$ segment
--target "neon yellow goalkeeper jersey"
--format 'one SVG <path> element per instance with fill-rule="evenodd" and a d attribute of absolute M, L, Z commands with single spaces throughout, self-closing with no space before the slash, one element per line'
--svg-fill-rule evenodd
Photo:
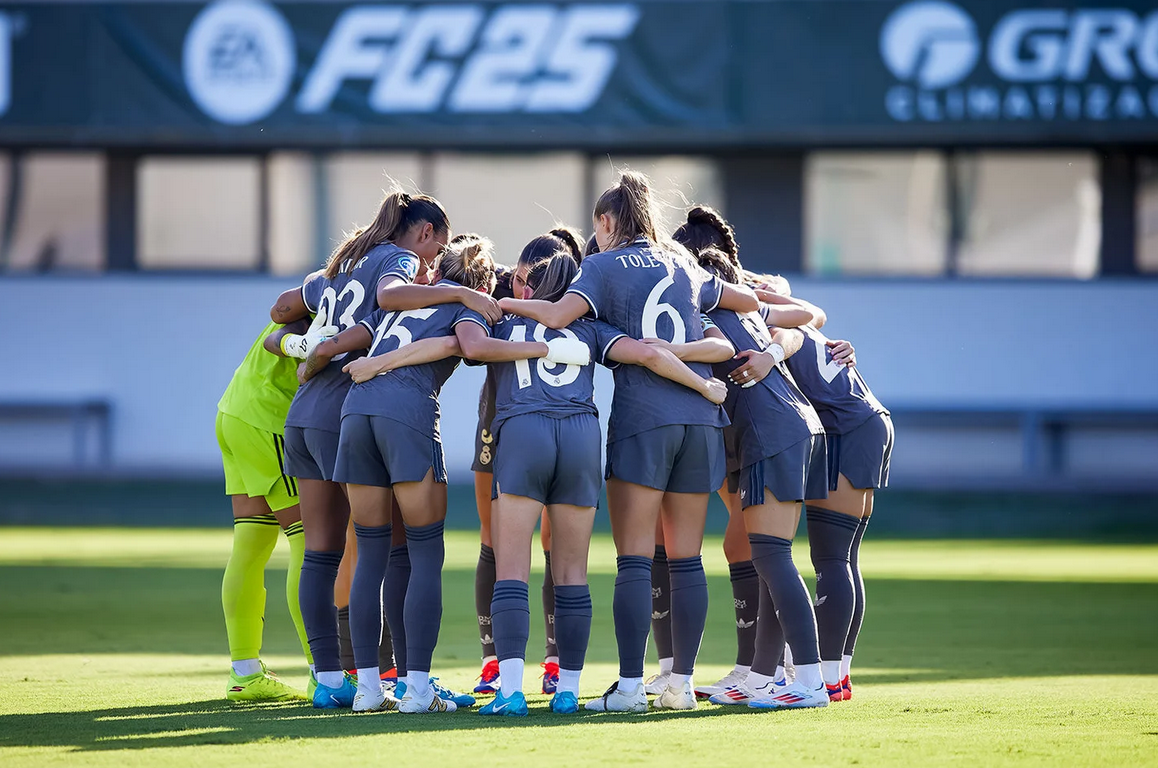
<path fill-rule="evenodd" d="M 281 326 L 271 322 L 259 335 L 233 376 L 218 404 L 218 410 L 259 429 L 277 434 L 283 434 L 287 412 L 299 385 L 296 373 L 299 360 L 275 355 L 262 348 L 265 338 Z"/>

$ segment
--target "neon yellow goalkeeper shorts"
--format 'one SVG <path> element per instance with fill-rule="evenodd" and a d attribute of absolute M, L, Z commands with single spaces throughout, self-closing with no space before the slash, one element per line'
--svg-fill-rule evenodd
<path fill-rule="evenodd" d="M 218 411 L 216 423 L 216 433 L 222 457 L 226 481 L 225 494 L 230 495 L 242 495 L 265 498 L 271 511 L 280 511 L 299 503 L 296 481 L 284 473 L 284 445 L 282 436 L 256 428 L 237 418 Z"/>

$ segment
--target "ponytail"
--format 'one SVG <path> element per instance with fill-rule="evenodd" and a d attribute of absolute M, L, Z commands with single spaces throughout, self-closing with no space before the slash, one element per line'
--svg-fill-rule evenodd
<path fill-rule="evenodd" d="M 575 260 L 577 265 L 581 263 L 583 256 L 583 252 L 580 243 L 582 238 L 574 229 L 564 226 L 559 226 L 547 233 L 534 238 L 525 246 L 520 254 L 518 261 L 519 266 L 534 266 L 560 252 L 565 253 Z"/>
<path fill-rule="evenodd" d="M 527 274 L 526 283 L 533 290 L 535 299 L 553 302 L 561 298 L 566 292 L 579 270 L 579 266 L 571 254 L 565 251 L 560 251 L 552 256 L 533 265 Z"/>
<path fill-rule="evenodd" d="M 696 257 L 699 265 L 712 274 L 717 276 L 726 283 L 736 284 L 740 282 L 741 272 L 732 262 L 724 252 L 714 247 L 707 247 L 700 251 Z"/>
<path fill-rule="evenodd" d="M 416 225 L 429 222 L 437 233 L 449 232 L 449 219 L 441 204 L 434 198 L 423 194 L 413 195 L 398 190 L 385 195 L 377 214 L 370 225 L 359 228 L 348 234 L 346 238 L 331 254 L 322 273 L 329 279 L 336 277 L 343 263 L 348 259 L 357 261 L 377 245 L 395 240 Z"/>
<path fill-rule="evenodd" d="M 564 245 L 575 262 L 580 265 L 584 256 L 584 250 L 581 244 L 582 238 L 578 231 L 570 227 L 564 226 L 560 226 L 551 230 L 548 234 L 560 240 Z"/>
<path fill-rule="evenodd" d="M 658 241 L 655 223 L 658 217 L 647 176 L 635 171 L 625 170 L 621 174 L 618 182 L 602 193 L 595 206 L 593 216 L 596 220 L 601 215 L 607 214 L 615 220 L 615 228 L 612 234 L 612 242 L 618 247 L 643 237 L 653 243 Z"/>
<path fill-rule="evenodd" d="M 686 247 L 695 257 L 707 248 L 715 248 L 730 261 L 734 268 L 739 269 L 738 246 L 733 228 L 718 212 L 707 206 L 695 206 L 688 210 L 686 222 L 673 233 L 673 240 Z"/>
<path fill-rule="evenodd" d="M 494 290 L 495 268 L 493 257 L 494 248 L 491 241 L 476 234 L 466 233 L 455 236 L 448 245 L 447 249 L 438 262 L 438 270 L 440 278 L 455 282 L 472 290 L 479 290 L 490 293 Z"/>

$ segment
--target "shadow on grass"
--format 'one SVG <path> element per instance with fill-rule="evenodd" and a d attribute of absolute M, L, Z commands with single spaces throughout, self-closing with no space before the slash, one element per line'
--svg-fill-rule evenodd
<path fill-rule="evenodd" d="M 1158 637 L 1158 612 L 1142 608 L 1158 604 L 1158 583 L 1017 582 L 881 579 L 868 581 L 868 612 L 857 650 L 858 680 L 866 683 L 1080 674 L 1095 671 L 1088 659 L 1131 659 L 1131 674 L 1158 674 L 1158 656 L 1137 652 Z M 0 568 L 0 615 L 7 619 L 3 655 L 80 654 L 171 654 L 220 655 L 224 672 L 227 649 L 219 599 L 220 572 L 214 569 L 169 568 L 149 569 L 25 566 Z M 444 574 L 444 614 L 435 667 L 473 665 L 480 656 L 473 600 L 473 570 L 447 569 Z M 712 577 L 709 621 L 699 657 L 700 664 L 732 665 L 735 654 L 735 631 L 730 585 L 725 577 Z M 610 607 L 614 576 L 593 574 L 591 581 L 595 613 L 588 661 L 592 663 L 617 661 Z M 284 601 L 284 577 L 269 573 L 264 654 L 300 654 Z M 544 637 L 540 611 L 534 605 L 528 659 L 532 664 Z"/>
<path fill-rule="evenodd" d="M 701 708 L 691 712 L 654 712 L 636 715 L 591 713 L 582 711 L 572 715 L 555 715 L 547 712 L 545 701 L 532 703 L 532 715 L 526 718 L 481 717 L 473 710 L 438 716 L 411 716 L 392 713 L 365 715 L 316 710 L 304 704 L 267 704 L 239 705 L 217 700 L 158 706 L 145 706 L 62 713 L 0 715 L 0 747 L 64 747 L 80 751 L 116 751 L 208 745 L 235 745 L 256 742 L 311 738 L 340 738 L 381 734 L 432 733 L 498 728 L 536 728 L 575 725 L 620 725 L 645 718 L 650 723 L 672 719 L 697 719 L 724 716 L 778 717 L 784 714 L 719 707 Z"/>

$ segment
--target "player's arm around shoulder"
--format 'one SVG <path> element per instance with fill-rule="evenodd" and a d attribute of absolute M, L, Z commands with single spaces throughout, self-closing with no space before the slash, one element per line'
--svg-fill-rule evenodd
<path fill-rule="evenodd" d="M 686 362 L 719 363 L 732 358 L 736 351 L 733 345 L 719 329 L 712 325 L 704 329 L 704 339 L 678 344 L 674 344 L 658 339 L 644 339 L 644 343 L 666 349 L 679 359 Z"/>
<path fill-rule="evenodd" d="M 656 374 L 695 391 L 714 403 L 721 404 L 726 398 L 726 384 L 716 379 L 705 379 L 693 371 L 671 351 L 660 345 L 646 344 L 624 335 L 611 346 L 607 353 L 606 358 L 614 363 L 636 365 L 646 368 Z"/>
<path fill-rule="evenodd" d="M 486 327 L 478 322 L 463 321 L 455 324 L 454 329 L 462 357 L 467 360 L 480 363 L 495 363 L 547 357 L 550 351 L 547 343 L 532 341 L 511 341 L 492 337 Z"/>

